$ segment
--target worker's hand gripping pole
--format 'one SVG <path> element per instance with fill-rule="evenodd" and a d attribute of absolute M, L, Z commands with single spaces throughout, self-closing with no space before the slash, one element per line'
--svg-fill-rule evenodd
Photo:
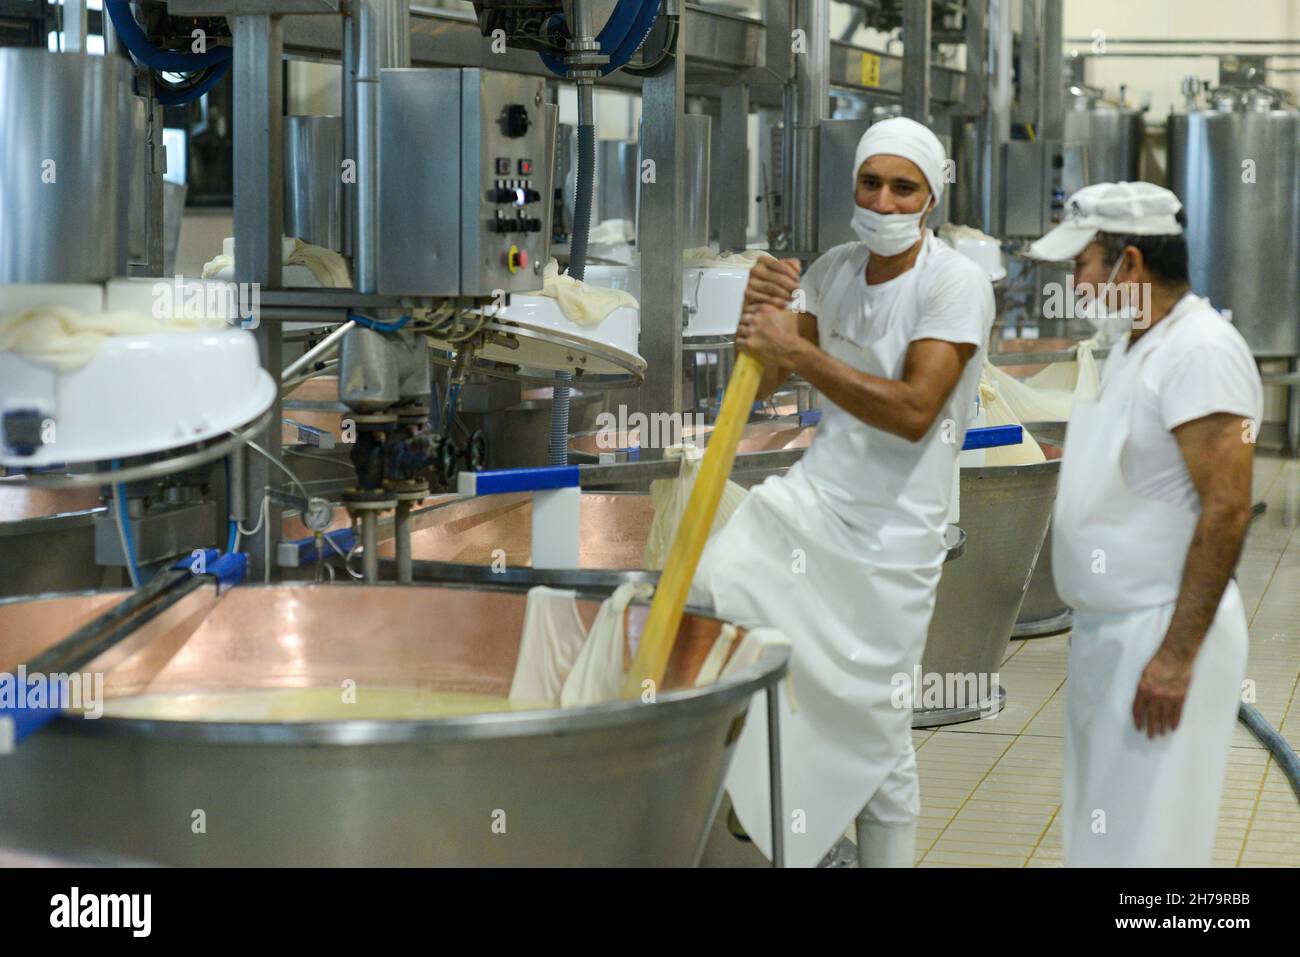
<path fill-rule="evenodd" d="M 750 355 L 741 353 L 737 359 L 723 401 L 722 407 L 706 448 L 702 463 L 685 510 L 674 536 L 624 688 L 624 697 L 629 698 L 642 694 L 644 681 L 650 680 L 656 687 L 664 675 L 681 620 L 692 580 L 713 523 L 714 517 L 731 470 L 742 431 L 749 417 L 763 372 L 762 364 Z"/>

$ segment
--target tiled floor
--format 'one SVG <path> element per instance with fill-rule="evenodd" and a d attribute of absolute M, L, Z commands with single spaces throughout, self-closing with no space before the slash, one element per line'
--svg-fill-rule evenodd
<path fill-rule="evenodd" d="M 1062 636 L 1013 643 L 999 674 L 1009 693 L 1006 709 L 996 717 L 949 728 L 914 732 L 921 778 L 922 812 L 918 835 L 918 866 L 1061 866 L 1060 794 L 1067 639 Z M 1300 743 L 1300 503 L 1300 462 L 1261 453 L 1256 462 L 1255 498 L 1267 502 L 1267 512 L 1253 523 L 1236 576 L 1247 603 L 1251 640 L 1247 678 L 1255 682 L 1256 707 L 1295 746 Z M 1300 866 L 1300 804 L 1274 761 L 1244 726 L 1237 725 L 1216 841 L 1215 866 Z"/>

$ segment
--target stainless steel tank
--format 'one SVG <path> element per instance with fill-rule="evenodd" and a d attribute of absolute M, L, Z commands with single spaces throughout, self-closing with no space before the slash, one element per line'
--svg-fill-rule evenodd
<path fill-rule="evenodd" d="M 134 112 L 130 65 L 118 58 L 75 53 L 50 53 L 40 48 L 0 48 L 0 283 L 97 282 L 125 274 L 128 258 Z"/>
<path fill-rule="evenodd" d="M 711 159 L 710 140 L 712 118 L 708 115 L 687 113 L 682 116 L 680 130 L 683 136 L 684 167 L 682 172 L 684 223 L 684 248 L 689 249 L 708 245 L 710 226 L 709 216 Z M 638 175 L 637 211 L 638 222 L 642 197 Z"/>
<path fill-rule="evenodd" d="M 1051 529 L 1049 520 L 1049 526 L 1029 583 L 1012 635 L 1013 640 L 1052 636 L 1068 631 L 1072 623 L 1073 611 L 1058 594 L 1054 582 L 1051 549 Z M 1025 424 L 1049 460 L 1060 460 L 1063 450 L 1067 422 L 1039 422 Z"/>
<path fill-rule="evenodd" d="M 1300 354 L 1300 185 L 1300 113 L 1262 91 L 1241 91 L 1240 95 L 1219 95 L 1215 109 L 1170 115 L 1168 126 L 1169 186 L 1184 203 L 1192 289 L 1209 298 L 1216 308 L 1231 312 L 1232 321 L 1258 357 L 1288 357 Z"/>
<path fill-rule="evenodd" d="M 342 117 L 297 115 L 284 117 L 284 232 L 312 244 L 338 251 L 342 249 L 341 215 L 342 189 L 341 171 L 344 151 Z"/>
<path fill-rule="evenodd" d="M 961 469 L 960 524 L 968 536 L 965 557 L 944 567 L 921 667 L 924 681 L 938 681 L 939 693 L 914 707 L 913 727 L 929 727 L 978 719 L 999 712 L 1007 694 L 997 679 L 1050 522 L 1060 465 L 1059 459 L 1033 465 Z M 923 695 L 925 685 L 915 691 Z"/>
<path fill-rule="evenodd" d="M 0 763 L 0 845 L 17 844 L 55 856 L 121 855 L 147 862 L 186 866 L 671 866 L 697 863 L 716 810 L 732 749 L 754 693 L 783 674 L 788 652 L 769 650 L 758 663 L 712 685 L 692 685 L 723 624 L 714 618 L 687 613 L 656 704 L 621 700 L 593 707 L 494 713 L 419 720 L 355 720 L 309 723 L 217 722 L 64 717 L 23 743 Z M 105 696 L 175 691 L 360 686 L 507 694 L 517 657 L 526 594 L 455 586 L 241 586 L 216 599 L 210 587 L 194 591 L 130 637 L 129 655 L 106 673 Z M 121 598 L 120 592 L 0 604 L 0 669 L 12 669 Z M 631 606 L 628 639 L 639 637 L 649 606 Z M 598 603 L 579 601 L 579 614 L 590 623 Z"/>
<path fill-rule="evenodd" d="M 119 569 L 100 566 L 95 561 L 95 519 L 106 512 L 97 488 L 53 488 L 30 485 L 24 478 L 0 478 L 0 597 L 101 587 L 105 584 L 120 584 Z"/>
<path fill-rule="evenodd" d="M 598 144 L 597 173 L 597 188 L 594 223 L 612 219 L 635 220 L 638 177 L 638 145 L 634 142 L 618 140 L 601 140 Z"/>
<path fill-rule="evenodd" d="M 1067 95 L 1064 117 L 1064 141 L 1071 143 L 1083 143 L 1087 149 L 1086 183 L 1090 184 L 1105 182 L 1133 182 L 1139 180 L 1144 130 L 1143 113 L 1085 94 Z"/>

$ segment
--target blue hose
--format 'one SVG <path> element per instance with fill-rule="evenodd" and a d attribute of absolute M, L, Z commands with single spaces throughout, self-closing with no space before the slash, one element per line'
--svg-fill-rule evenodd
<path fill-rule="evenodd" d="M 1259 711 L 1252 705 L 1242 702 L 1239 706 L 1239 719 L 1270 752 L 1289 781 L 1299 800 L 1300 798 L 1300 757 L 1285 738 L 1267 722 Z"/>
<path fill-rule="evenodd" d="M 164 106 L 179 106 L 194 101 L 207 93 L 223 79 L 229 70 L 230 60 L 219 63 L 207 78 L 193 87 L 181 92 L 165 90 L 157 90 L 156 99 Z"/>
<path fill-rule="evenodd" d="M 610 63 L 601 67 L 601 74 L 606 75 L 624 66 L 647 39 L 659 12 L 660 0 L 645 0 L 637 14 L 632 26 L 623 40 L 611 55 Z"/>
<path fill-rule="evenodd" d="M 128 0 L 104 0 L 104 6 L 120 39 L 136 59 L 146 66 L 158 71 L 181 73 L 195 72 L 220 63 L 227 62 L 233 57 L 233 51 L 228 47 L 215 47 L 202 53 L 181 54 L 162 50 L 152 45 L 131 13 Z"/>
<path fill-rule="evenodd" d="M 349 311 L 347 315 L 348 319 L 354 322 L 359 326 L 379 332 L 384 333 L 396 332 L 408 324 L 411 317 L 407 314 L 392 322 L 384 322 Z"/>
<path fill-rule="evenodd" d="M 636 22 L 641 6 L 649 4 L 650 0 L 620 0 L 608 19 L 597 35 L 600 51 L 604 55 L 612 57 L 613 51 L 619 48 Z M 555 74 L 562 77 L 567 75 L 567 69 L 562 60 L 548 53 L 539 51 L 539 56 L 547 67 Z M 545 31 L 552 36 L 564 22 L 563 16 L 556 16 L 547 21 Z M 659 0 L 653 0 L 656 8 Z M 602 66 L 602 75 L 606 72 Z"/>
<path fill-rule="evenodd" d="M 609 57 L 609 62 L 600 67 L 600 75 L 606 76 L 622 67 L 628 62 L 648 36 L 659 11 L 660 0 L 620 0 L 610 18 L 597 36 L 601 53 Z M 567 76 L 567 67 L 560 58 L 545 52 L 539 52 L 539 56 L 545 65 L 557 76 Z M 564 22 L 563 16 L 551 18 L 547 23 L 547 34 L 553 35 L 557 27 Z"/>

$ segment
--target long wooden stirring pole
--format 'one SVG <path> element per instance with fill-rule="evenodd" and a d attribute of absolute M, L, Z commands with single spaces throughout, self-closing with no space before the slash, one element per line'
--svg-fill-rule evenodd
<path fill-rule="evenodd" d="M 763 365 L 749 354 L 740 354 L 733 369 L 718 418 L 707 445 L 702 463 L 681 520 L 675 533 L 623 691 L 625 699 L 642 695 L 644 681 L 661 682 L 675 641 L 694 574 L 713 524 L 714 517 L 731 470 L 744 426 L 748 420 L 763 372 Z"/>

